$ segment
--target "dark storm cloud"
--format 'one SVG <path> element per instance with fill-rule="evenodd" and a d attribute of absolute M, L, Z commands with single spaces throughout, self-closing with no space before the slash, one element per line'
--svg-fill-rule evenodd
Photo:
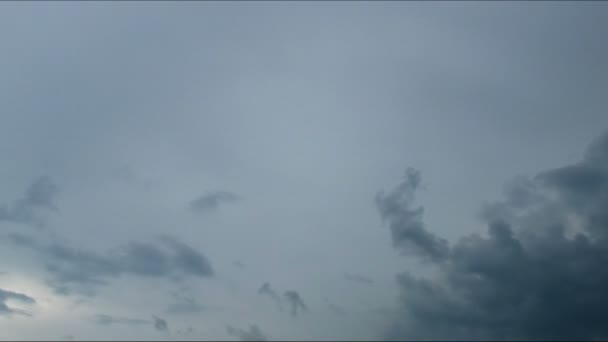
<path fill-rule="evenodd" d="M 96 287 L 107 284 L 110 279 L 125 275 L 155 278 L 167 278 L 175 276 L 181 277 L 185 276 L 208 277 L 213 275 L 213 271 L 206 257 L 189 246 L 173 238 L 167 237 L 162 237 L 159 244 L 154 244 L 142 242 L 130 242 L 126 245 L 122 246 L 112 253 L 102 254 L 87 250 L 76 248 L 62 242 L 43 243 L 21 234 L 8 234 L 9 238 L 14 244 L 33 251 L 44 260 L 46 268 L 51 277 L 47 282 L 57 292 L 63 294 L 69 294 L 74 292 L 87 295 L 95 294 Z"/>
<path fill-rule="evenodd" d="M 215 210 L 221 205 L 225 203 L 229 203 L 237 201 L 239 198 L 237 195 L 230 192 L 222 191 L 217 191 L 208 193 L 190 202 L 190 209 L 195 212 L 203 213 Z"/>
<path fill-rule="evenodd" d="M 120 317 L 116 317 L 104 314 L 98 314 L 93 317 L 95 323 L 102 325 L 124 324 L 125 325 L 138 325 L 151 324 L 153 321 L 148 320 Z"/>
<path fill-rule="evenodd" d="M 404 254 L 415 254 L 426 259 L 437 261 L 444 259 L 448 254 L 449 250 L 447 241 L 441 238 L 436 236 L 427 230 L 422 220 L 424 209 L 423 207 L 413 207 L 413 203 L 415 199 L 415 194 L 421 184 L 421 179 L 419 171 L 411 168 L 406 170 L 405 179 L 394 190 L 387 194 L 382 191 L 378 193 L 375 199 L 376 205 L 384 222 L 387 222 L 391 231 L 393 244 Z"/>
<path fill-rule="evenodd" d="M 156 316 L 153 316 L 154 323 L 153 321 L 153 323 L 156 330 L 161 331 L 168 331 L 169 329 L 168 324 L 166 320 Z"/>
<path fill-rule="evenodd" d="M 6 303 L 9 300 L 15 300 L 25 304 L 34 304 L 37 302 L 33 298 L 24 294 L 0 289 L 0 315 L 8 315 L 17 314 L 29 316 L 31 315 L 27 312 L 19 309 L 9 307 Z"/>
<path fill-rule="evenodd" d="M 17 200 L 9 207 L 6 205 L 0 206 L 0 221 L 9 221 L 40 226 L 43 225 L 43 221 L 39 214 L 41 210 L 54 211 L 58 210 L 53 201 L 58 191 L 58 187 L 54 183 L 49 177 L 44 176 L 37 179 L 27 188 L 23 197 Z"/>
<path fill-rule="evenodd" d="M 374 282 L 372 278 L 362 275 L 357 274 L 345 273 L 344 278 L 348 280 L 356 283 L 368 285 L 372 285 Z"/>
<path fill-rule="evenodd" d="M 226 327 L 228 334 L 237 338 L 241 341 L 267 341 L 267 337 L 265 335 L 257 325 L 251 325 L 248 330 L 244 330 L 239 328 L 235 328 L 231 326 Z"/>
<path fill-rule="evenodd" d="M 542 172 L 532 179 L 520 178 L 506 186 L 504 200 L 488 205 L 493 210 L 485 210 L 482 216 L 487 222 L 487 237 L 476 234 L 463 237 L 449 250 L 446 245 L 444 258 L 435 258 L 438 277 L 422 278 L 406 273 L 398 275 L 401 308 L 386 336 L 387 339 L 453 339 L 464 340 L 487 339 L 526 339 L 559 340 L 604 339 L 608 337 L 608 270 L 605 266 L 608 262 L 608 210 L 608 133 L 591 143 L 582 162 Z M 401 201 L 402 208 L 391 208 L 391 212 L 408 212 L 410 201 Z M 406 190 L 398 189 L 399 193 L 413 191 L 417 187 L 409 185 Z M 386 206 L 378 206 L 384 218 Z"/>
<path fill-rule="evenodd" d="M 283 294 L 286 300 L 289 304 L 291 308 L 291 315 L 293 316 L 297 316 L 298 312 L 301 311 L 307 311 L 308 309 L 298 292 L 294 291 L 287 291 Z"/>
<path fill-rule="evenodd" d="M 264 283 L 260 288 L 257 293 L 264 296 L 267 296 L 273 300 L 281 312 L 282 310 L 283 312 L 283 303 L 281 298 L 279 294 L 273 289 L 269 283 Z"/>

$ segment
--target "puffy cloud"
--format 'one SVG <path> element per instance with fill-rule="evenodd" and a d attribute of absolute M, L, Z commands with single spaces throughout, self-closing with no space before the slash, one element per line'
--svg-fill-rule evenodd
<path fill-rule="evenodd" d="M 235 337 L 242 341 L 268 341 L 266 336 L 257 325 L 250 325 L 249 330 L 244 330 L 239 328 L 235 328 L 231 326 L 227 326 L 226 330 L 230 335 Z"/>
<path fill-rule="evenodd" d="M 397 276 L 400 289 L 400 309 L 385 337 L 389 339 L 452 339 L 465 340 L 488 339 L 542 339 L 559 340 L 604 339 L 608 337 L 608 271 L 605 266 L 608 261 L 608 163 L 608 133 L 592 143 L 581 162 L 543 172 L 530 179 L 520 177 L 505 186 L 505 199 L 485 205 L 482 215 L 487 224 L 487 235 L 474 234 L 463 237 L 450 248 L 443 240 L 426 231 L 421 219 L 421 213 L 411 209 L 411 201 L 419 183 L 418 174 L 408 170 L 408 179 L 387 197 L 383 197 L 379 210 L 383 218 L 388 217 L 396 248 L 417 248 L 417 253 L 435 261 L 436 276 L 421 278 L 406 272 Z M 412 229 L 419 234 L 399 234 Z"/>

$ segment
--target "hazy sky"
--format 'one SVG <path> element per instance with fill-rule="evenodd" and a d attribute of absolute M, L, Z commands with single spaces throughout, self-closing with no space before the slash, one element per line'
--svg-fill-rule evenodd
<path fill-rule="evenodd" d="M 0 2 L 0 242 L 0 339 L 263 339 L 552 338 L 608 338 L 608 270 L 608 216 L 608 111 L 608 4 L 598 2 L 294 2 Z"/>

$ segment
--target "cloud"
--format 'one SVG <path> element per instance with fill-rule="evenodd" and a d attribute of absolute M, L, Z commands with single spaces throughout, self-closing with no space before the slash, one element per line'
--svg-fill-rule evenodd
<path fill-rule="evenodd" d="M 225 203 L 229 203 L 237 201 L 240 198 L 235 194 L 230 192 L 222 191 L 214 191 L 206 194 L 190 202 L 190 209 L 194 212 L 200 213 L 204 213 L 215 210 L 221 205 Z"/>
<path fill-rule="evenodd" d="M 375 282 L 372 278 L 362 275 L 357 274 L 345 273 L 344 278 L 348 280 L 356 283 L 368 285 L 371 285 Z"/>
<path fill-rule="evenodd" d="M 33 298 L 24 294 L 10 291 L 6 290 L 0 289 L 0 315 L 11 315 L 16 314 L 30 316 L 28 312 L 18 309 L 14 308 L 8 306 L 6 302 L 9 300 L 15 300 L 25 304 L 35 304 L 36 302 Z"/>
<path fill-rule="evenodd" d="M 161 318 L 154 315 L 152 316 L 152 320 L 147 320 L 134 318 L 118 317 L 113 316 L 104 314 L 98 314 L 94 316 L 94 322 L 100 325 L 108 326 L 116 324 L 136 326 L 141 325 L 152 325 L 156 330 L 161 331 L 168 331 L 169 329 L 167 321 Z"/>
<path fill-rule="evenodd" d="M 250 325 L 249 330 L 244 330 L 239 328 L 235 328 L 231 326 L 226 327 L 228 334 L 237 338 L 242 341 L 268 341 L 266 336 L 257 325 Z"/>
<path fill-rule="evenodd" d="M 283 303 L 281 298 L 278 294 L 271 286 L 269 283 L 264 283 L 260 288 L 257 293 L 264 296 L 267 296 L 273 300 L 281 312 L 282 310 L 283 312 Z"/>
<path fill-rule="evenodd" d="M 51 277 L 47 282 L 59 294 L 69 294 L 74 292 L 86 295 L 94 295 L 97 287 L 107 284 L 110 279 L 125 275 L 154 278 L 184 277 L 188 276 L 199 277 L 209 277 L 214 275 L 213 270 L 205 256 L 201 253 L 174 238 L 163 236 L 157 244 L 133 241 L 117 249 L 113 254 L 99 254 L 93 251 L 76 248 L 62 242 L 41 243 L 26 235 L 12 233 L 7 236 L 15 245 L 32 250 L 45 262 L 46 268 Z"/>
<path fill-rule="evenodd" d="M 24 196 L 14 202 L 10 208 L 5 205 L 0 206 L 0 221 L 8 221 L 33 225 L 41 227 L 44 223 L 39 214 L 40 210 L 55 211 L 59 211 L 54 203 L 54 198 L 58 192 L 58 188 L 48 176 L 43 176 L 34 181 L 26 190 Z"/>
<path fill-rule="evenodd" d="M 153 316 L 154 321 L 153 323 L 156 330 L 161 331 L 168 331 L 169 329 L 167 321 L 159 317 L 155 316 Z"/>
<path fill-rule="evenodd" d="M 94 316 L 94 320 L 97 324 L 104 325 L 122 324 L 125 325 L 139 325 L 150 324 L 153 322 L 149 320 L 120 317 L 116 317 L 104 314 L 98 314 Z"/>
<path fill-rule="evenodd" d="M 605 289 L 608 285 L 608 213 L 608 134 L 604 134 L 590 145 L 582 161 L 574 164 L 541 172 L 532 178 L 519 177 L 506 185 L 503 200 L 484 205 L 481 216 L 487 225 L 487 235 L 473 234 L 461 238 L 450 248 L 442 240 L 429 233 L 420 241 L 409 236 L 405 239 L 420 247 L 417 251 L 434 262 L 436 276 L 418 277 L 406 272 L 397 276 L 400 293 L 400 310 L 393 317 L 392 325 L 384 337 L 392 340 L 421 339 L 482 340 L 493 339 L 588 340 L 608 338 L 608 293 Z M 391 229 L 400 231 L 412 225 L 423 231 L 421 217 L 410 213 L 411 199 L 420 179 L 416 177 L 403 183 L 393 194 L 398 194 L 378 207 L 382 216 L 391 220 Z M 403 249 L 402 238 L 395 238 L 395 247 Z"/>
<path fill-rule="evenodd" d="M 307 311 L 308 309 L 298 292 L 294 291 L 287 291 L 283 294 L 288 303 L 290 304 L 291 308 L 291 315 L 293 316 L 297 316 L 299 310 L 300 311 Z"/>
<path fill-rule="evenodd" d="M 426 230 L 425 226 L 422 220 L 424 209 L 423 207 L 413 207 L 413 203 L 415 199 L 415 193 L 419 189 L 421 182 L 420 171 L 410 168 L 406 170 L 405 179 L 394 190 L 387 194 L 382 191 L 378 193 L 375 199 L 376 205 L 383 220 L 388 223 L 392 234 L 393 245 L 403 253 L 409 255 L 414 254 L 426 259 L 433 261 L 438 261 L 444 259 L 448 254 L 449 250 L 447 241 Z"/>

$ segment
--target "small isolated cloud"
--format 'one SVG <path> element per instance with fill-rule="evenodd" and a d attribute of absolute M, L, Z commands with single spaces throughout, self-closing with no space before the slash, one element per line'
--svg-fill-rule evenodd
<path fill-rule="evenodd" d="M 24 304 L 35 304 L 36 302 L 33 298 L 24 294 L 10 291 L 6 290 L 0 289 L 0 315 L 11 315 L 15 314 L 29 316 L 31 315 L 29 313 L 20 309 L 10 307 L 6 302 L 10 300 L 14 300 Z"/>
<path fill-rule="evenodd" d="M 291 308 L 291 315 L 295 317 L 297 315 L 299 311 L 307 311 L 308 309 L 298 292 L 294 291 L 287 291 L 283 294 L 286 300 L 289 304 Z"/>
<path fill-rule="evenodd" d="M 266 336 L 257 325 L 250 325 L 249 330 L 244 330 L 239 328 L 235 328 L 231 326 L 226 326 L 227 333 L 232 336 L 239 339 L 241 341 L 268 341 Z"/>
<path fill-rule="evenodd" d="M 236 201 L 240 198 L 235 194 L 230 192 L 222 191 L 216 191 L 205 194 L 198 198 L 190 202 L 190 210 L 197 213 L 204 213 L 212 211 L 218 209 L 220 205 L 227 203 L 231 203 Z"/>
<path fill-rule="evenodd" d="M 153 320 L 154 320 L 153 324 L 156 330 L 161 331 L 168 331 L 169 329 L 168 324 L 166 320 L 156 316 L 153 316 Z"/>
<path fill-rule="evenodd" d="M 506 185 L 503 200 L 484 205 L 481 216 L 487 225 L 487 233 L 464 236 L 449 249 L 445 241 L 426 231 L 421 220 L 421 212 L 410 207 L 419 179 L 418 173 L 410 172 L 407 180 L 388 196 L 380 198 L 378 208 L 382 217 L 389 220 L 396 248 L 416 248 L 418 253 L 435 262 L 428 264 L 436 271 L 432 277 L 418 277 L 406 272 L 397 277 L 400 290 L 400 310 L 392 315 L 392 325 L 383 338 L 394 340 L 593 340 L 602 340 L 608 338 L 608 270 L 606 266 L 608 253 L 608 133 L 593 142 L 580 162 L 541 172 L 531 178 L 519 177 Z"/>
<path fill-rule="evenodd" d="M 372 278 L 362 275 L 357 274 L 345 273 L 344 278 L 350 281 L 361 284 L 370 285 L 374 284 L 374 280 Z"/>
<path fill-rule="evenodd" d="M 279 294 L 273 289 L 269 283 L 264 283 L 260 288 L 257 293 L 264 296 L 267 296 L 273 300 L 281 312 L 282 310 L 283 312 L 283 303 L 281 298 Z"/>
<path fill-rule="evenodd" d="M 33 251 L 45 262 L 46 268 L 50 276 L 48 283 L 59 294 L 69 294 L 73 292 L 88 295 L 94 295 L 96 287 L 108 284 L 109 280 L 125 274 L 151 278 L 170 278 L 176 276 L 208 277 L 213 276 L 213 269 L 205 256 L 191 247 L 171 237 L 162 237 L 157 244 L 133 241 L 117 249 L 117 253 L 109 254 L 99 254 L 93 251 L 76 248 L 62 242 L 41 243 L 28 236 L 14 233 L 7 236 L 16 245 Z"/>
<path fill-rule="evenodd" d="M 27 188 L 23 197 L 17 200 L 10 206 L 4 205 L 0 207 L 0 221 L 8 221 L 38 226 L 42 226 L 44 223 L 42 219 L 39 215 L 41 211 L 59 211 L 54 203 L 54 199 L 59 189 L 49 177 L 45 176 L 37 179 Z"/>

